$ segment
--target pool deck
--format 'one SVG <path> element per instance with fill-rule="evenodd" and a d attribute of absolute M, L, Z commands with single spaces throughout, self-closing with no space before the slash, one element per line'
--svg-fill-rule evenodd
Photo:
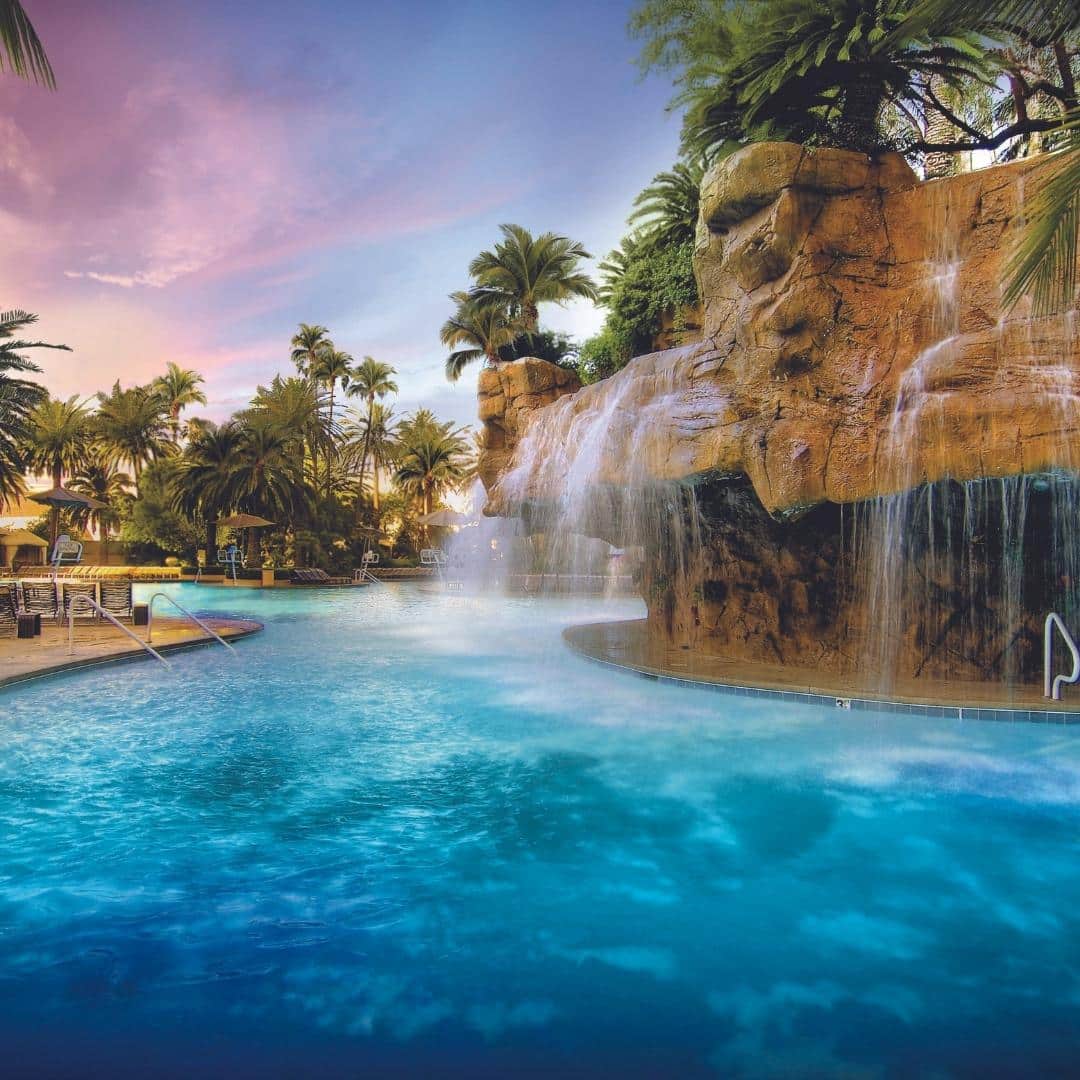
<path fill-rule="evenodd" d="M 68 629 L 51 622 L 43 626 L 41 636 L 33 639 L 18 639 L 10 636 L 0 637 L 0 688 L 9 685 L 69 670 L 123 660 L 154 659 L 110 623 L 96 622 L 75 625 L 74 652 L 69 652 Z M 188 621 L 174 618 L 154 617 L 152 648 L 163 654 L 203 645 L 215 644 L 214 640 Z M 203 620 L 227 641 L 242 638 L 261 631 L 263 625 L 255 621 L 210 616 Z M 144 640 L 146 627 L 131 627 Z"/>
<path fill-rule="evenodd" d="M 1056 702 L 1043 698 L 1040 687 L 1019 687 L 1010 692 L 995 684 L 911 679 L 898 681 L 888 696 L 879 695 L 855 684 L 851 679 L 820 670 L 731 660 L 720 655 L 685 649 L 648 639 L 645 619 L 580 625 L 564 630 L 564 640 L 574 651 L 598 663 L 625 669 L 653 679 L 729 692 L 744 696 L 762 696 L 855 709 L 900 712 L 965 719 L 1080 723 L 1080 693 L 1072 701 Z"/>

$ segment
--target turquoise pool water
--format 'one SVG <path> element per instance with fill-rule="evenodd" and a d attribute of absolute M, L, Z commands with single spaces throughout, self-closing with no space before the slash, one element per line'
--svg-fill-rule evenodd
<path fill-rule="evenodd" d="M 183 603 L 263 619 L 267 631 L 237 647 L 177 654 L 169 673 L 147 662 L 102 669 L 0 691 L 0 1037 L 7 1075 L 262 1075 L 975 1076 L 1074 1072 L 1080 1035 L 1080 731 L 1039 725 L 944 721 L 779 704 L 657 684 L 594 666 L 563 649 L 558 632 L 565 623 L 638 611 L 635 606 L 431 596 L 413 587 L 265 592 L 182 586 Z"/>

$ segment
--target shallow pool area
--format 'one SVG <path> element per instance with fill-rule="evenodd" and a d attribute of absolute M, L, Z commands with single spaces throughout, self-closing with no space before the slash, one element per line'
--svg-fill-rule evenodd
<path fill-rule="evenodd" d="M 146 662 L 79 672 L 0 691 L 0 1036 L 9 1066 L 23 1075 L 262 1075 L 974 1076 L 1071 1073 L 1080 1041 L 1080 731 L 1072 727 L 927 718 L 744 698 L 656 683 L 592 664 L 563 646 L 562 628 L 586 620 L 641 617 L 638 603 L 447 595 L 408 585 L 332 590 L 253 590 L 170 585 L 189 608 L 258 619 L 266 630 L 237 646 L 176 654 L 168 671 Z"/>

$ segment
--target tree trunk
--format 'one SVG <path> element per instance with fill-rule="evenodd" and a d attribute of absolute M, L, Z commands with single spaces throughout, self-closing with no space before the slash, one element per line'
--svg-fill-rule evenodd
<path fill-rule="evenodd" d="M 108 566 L 109 526 L 104 520 L 99 519 L 99 523 L 101 535 L 101 559 L 102 565 Z"/>
<path fill-rule="evenodd" d="M 51 507 L 50 512 L 50 558 L 51 556 L 51 550 L 55 545 L 57 541 L 59 533 L 59 507 Z M 52 478 L 54 487 L 62 487 L 62 470 L 58 467 L 54 468 Z"/>
<path fill-rule="evenodd" d="M 379 468 L 377 463 L 373 463 L 373 507 L 376 517 L 376 526 L 378 523 L 378 517 L 380 509 L 379 472 Z"/>
<path fill-rule="evenodd" d="M 373 416 L 373 410 L 375 399 L 375 394 L 368 394 L 368 412 L 364 443 L 359 473 L 359 488 L 361 499 L 363 494 L 363 485 L 370 448 L 371 434 L 371 428 Z"/>
<path fill-rule="evenodd" d="M 330 499 L 332 480 L 332 453 L 328 450 L 326 457 L 325 499 L 328 503 Z M 330 382 L 329 411 L 329 429 L 331 444 L 333 440 L 333 420 L 335 389 L 335 381 Z"/>
<path fill-rule="evenodd" d="M 217 562 L 217 526 L 216 522 L 206 521 L 205 526 L 206 560 L 208 564 Z"/>
<path fill-rule="evenodd" d="M 883 87 L 878 77 L 869 68 L 861 68 L 854 71 L 852 80 L 846 88 L 840 126 L 840 139 L 846 147 L 868 153 L 878 148 L 880 142 L 877 121 L 883 97 Z"/>
<path fill-rule="evenodd" d="M 925 154 L 924 171 L 924 178 L 928 180 L 953 176 L 958 172 L 958 155 L 950 151 L 930 151 Z M 926 117 L 925 141 L 930 144 L 951 142 L 956 140 L 958 134 L 954 125 L 938 110 L 932 109 Z M 940 76 L 931 76 L 929 86 L 933 94 L 940 99 L 945 88 Z"/>
<path fill-rule="evenodd" d="M 250 568 L 261 562 L 259 558 L 259 549 L 258 528 L 252 527 L 248 529 L 247 548 L 247 563 Z"/>

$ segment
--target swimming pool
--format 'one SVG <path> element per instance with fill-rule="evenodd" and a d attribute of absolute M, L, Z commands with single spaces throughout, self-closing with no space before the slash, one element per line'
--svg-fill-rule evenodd
<path fill-rule="evenodd" d="M 0 1038 L 9 1074 L 368 1075 L 983 1075 L 1072 1071 L 1080 1032 L 1080 730 L 1042 725 L 947 721 L 746 699 L 657 684 L 589 664 L 562 646 L 560 628 L 581 619 L 639 615 L 636 604 L 433 596 L 413 586 L 312 591 L 171 586 L 193 608 L 258 617 L 267 629 L 229 654 L 211 648 L 175 655 L 171 671 L 140 662 L 74 674 L 0 691 Z"/>

